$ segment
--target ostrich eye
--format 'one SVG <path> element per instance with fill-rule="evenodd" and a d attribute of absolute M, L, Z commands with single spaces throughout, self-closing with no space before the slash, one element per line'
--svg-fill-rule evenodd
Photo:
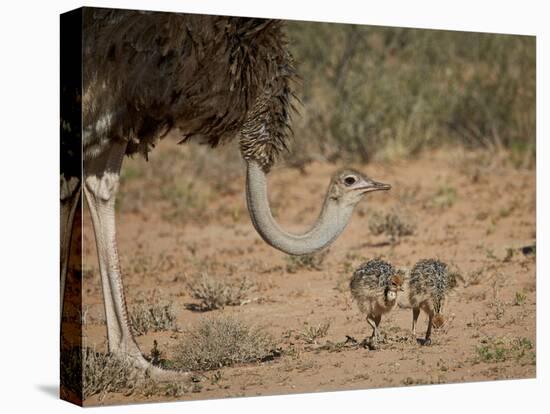
<path fill-rule="evenodd" d="M 357 180 L 354 176 L 347 176 L 346 178 L 345 176 L 344 182 L 346 186 L 350 186 L 354 184 Z"/>

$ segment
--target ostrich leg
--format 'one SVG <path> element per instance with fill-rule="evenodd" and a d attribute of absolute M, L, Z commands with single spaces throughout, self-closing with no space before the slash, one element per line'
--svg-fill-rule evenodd
<path fill-rule="evenodd" d="M 84 163 L 84 192 L 90 211 L 95 235 L 104 299 L 109 347 L 109 351 L 121 357 L 131 357 L 139 366 L 148 367 L 148 363 L 142 355 L 133 336 L 130 326 L 120 270 L 119 258 L 117 250 L 115 224 L 115 200 L 119 184 L 120 170 L 126 147 L 126 144 L 114 142 L 102 154 Z"/>
<path fill-rule="evenodd" d="M 60 249 L 60 275 L 61 279 L 60 286 L 60 317 L 63 317 L 63 310 L 65 287 L 70 251 L 71 238 L 76 208 L 80 197 L 81 181 L 76 177 L 71 177 L 67 180 L 63 174 L 60 179 Z"/>

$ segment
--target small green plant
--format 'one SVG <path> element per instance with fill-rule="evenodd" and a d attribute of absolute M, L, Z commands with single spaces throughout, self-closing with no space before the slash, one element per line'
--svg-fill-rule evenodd
<path fill-rule="evenodd" d="M 451 186 L 447 185 L 443 185 L 438 188 L 431 201 L 431 206 L 436 208 L 445 209 L 453 206 L 457 199 L 457 193 L 455 188 Z"/>
<path fill-rule="evenodd" d="M 174 363 L 178 368 L 188 370 L 212 370 L 241 363 L 257 362 L 276 357 L 280 354 L 271 335 L 261 328 L 249 325 L 232 317 L 224 316 L 215 318 L 205 318 L 187 332 L 184 340 L 177 344 L 174 350 Z"/>
<path fill-rule="evenodd" d="M 483 362 L 500 362 L 505 360 L 506 358 L 505 348 L 500 345 L 490 344 L 492 345 L 483 345 L 476 348 L 476 351 L 480 360 Z"/>
<path fill-rule="evenodd" d="M 302 340 L 309 344 L 313 344 L 317 343 L 317 340 L 326 336 L 327 335 L 331 325 L 331 322 L 327 320 L 327 321 L 317 324 L 318 325 L 307 326 L 298 334 L 297 338 Z"/>
<path fill-rule="evenodd" d="M 514 305 L 516 306 L 520 306 L 524 304 L 527 298 L 525 293 L 523 292 L 519 292 L 519 291 L 515 293 L 514 301 Z"/>
<path fill-rule="evenodd" d="M 329 250 L 327 249 L 317 253 L 309 254 L 298 256 L 287 256 L 287 260 L 286 271 L 289 273 L 295 273 L 301 270 L 316 270 L 318 271 L 323 269 L 323 264 L 325 259 L 328 254 Z"/>
<path fill-rule="evenodd" d="M 533 350 L 533 344 L 528 338 L 522 337 L 514 338 L 498 337 L 496 338 L 487 338 L 482 340 L 480 345 L 475 348 L 476 355 L 475 362 L 495 363 L 502 362 L 509 360 L 514 360 L 526 364 L 535 364 L 536 356 Z"/>
<path fill-rule="evenodd" d="M 368 226 L 371 233 L 375 235 L 385 234 L 389 236 L 392 243 L 396 242 L 401 237 L 414 234 L 416 227 L 414 223 L 408 218 L 394 210 L 392 212 L 385 214 L 378 212 L 374 212 L 369 220 Z"/>
<path fill-rule="evenodd" d="M 203 311 L 207 311 L 222 308 L 226 306 L 240 306 L 248 302 L 247 296 L 254 284 L 246 278 L 240 280 L 233 284 L 227 281 L 217 279 L 212 277 L 205 272 L 187 284 L 189 290 L 192 297 L 200 301 L 199 308 Z"/>

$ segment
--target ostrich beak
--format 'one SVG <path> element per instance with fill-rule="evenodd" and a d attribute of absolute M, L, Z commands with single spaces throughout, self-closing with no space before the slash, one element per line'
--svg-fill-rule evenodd
<path fill-rule="evenodd" d="M 386 191 L 391 189 L 391 185 L 379 182 L 373 180 L 369 180 L 364 186 L 358 188 L 359 190 L 363 190 L 364 193 L 383 190 Z"/>

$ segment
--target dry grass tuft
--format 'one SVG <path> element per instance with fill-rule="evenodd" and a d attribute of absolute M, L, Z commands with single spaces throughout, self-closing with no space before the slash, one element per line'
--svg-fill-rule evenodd
<path fill-rule="evenodd" d="M 156 332 L 161 331 L 176 330 L 176 316 L 172 302 L 162 302 L 155 300 L 154 302 L 148 304 L 142 301 L 131 307 L 130 314 L 130 320 L 133 331 L 136 336 L 147 334 L 150 331 Z"/>
<path fill-rule="evenodd" d="M 286 271 L 289 273 L 295 273 L 301 270 L 322 270 L 324 261 L 330 250 L 327 249 L 317 253 L 309 254 L 298 256 L 288 256 L 287 259 Z"/>
<path fill-rule="evenodd" d="M 523 292 L 517 291 L 516 293 L 515 291 L 514 303 L 513 301 L 514 306 L 521 306 L 524 304 L 525 304 L 527 297 L 525 293 Z"/>
<path fill-rule="evenodd" d="M 64 349 L 61 358 L 61 372 L 62 386 L 77 394 L 80 398 L 85 399 L 98 394 L 101 401 L 107 393 L 116 392 L 130 392 L 134 387 L 137 380 L 137 373 L 128 361 L 123 361 L 108 353 L 97 352 L 95 348 L 87 347 L 83 348 L 77 346 L 69 349 Z"/>
<path fill-rule="evenodd" d="M 199 310 L 206 311 L 222 308 L 226 306 L 240 306 L 248 302 L 247 295 L 254 285 L 253 283 L 246 278 L 239 280 L 236 284 L 223 280 L 213 278 L 207 273 L 202 273 L 200 277 L 195 278 L 192 282 L 187 283 L 188 288 L 192 297 L 200 301 Z"/>
<path fill-rule="evenodd" d="M 431 199 L 428 204 L 429 208 L 430 207 L 441 209 L 446 209 L 452 207 L 456 202 L 458 197 L 457 192 L 455 188 L 449 185 L 441 185 L 436 191 Z"/>
<path fill-rule="evenodd" d="M 377 235 L 384 234 L 390 237 L 391 242 L 394 243 L 401 237 L 414 234 L 416 227 L 411 219 L 396 211 L 392 211 L 392 212 L 385 214 L 378 212 L 374 212 L 369 220 L 368 228 L 373 235 Z"/>
<path fill-rule="evenodd" d="M 174 363 L 179 368 L 187 370 L 211 370 L 242 363 L 248 363 L 262 361 L 273 358 L 279 355 L 273 338 L 261 328 L 250 326 L 232 317 L 225 316 L 216 318 L 205 318 L 187 332 L 184 338 L 174 349 Z"/>
<path fill-rule="evenodd" d="M 316 344 L 318 339 L 325 337 L 327 335 L 331 325 L 331 322 L 328 320 L 323 322 L 316 325 L 311 326 L 307 326 L 298 334 L 297 338 L 302 340 L 309 344 Z"/>

